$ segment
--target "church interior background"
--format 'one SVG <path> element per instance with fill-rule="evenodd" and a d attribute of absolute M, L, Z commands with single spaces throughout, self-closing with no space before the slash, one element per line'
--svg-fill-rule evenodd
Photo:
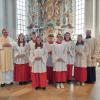
<path fill-rule="evenodd" d="M 100 0 L 0 0 L 0 13 L 1 11 L 0 20 L 0 32 L 4 26 L 5 26 L 10 34 L 10 36 L 16 40 L 19 34 L 22 33 L 25 35 L 27 43 L 31 38 L 31 34 L 29 34 L 33 31 L 36 31 L 38 35 L 43 37 L 44 43 L 45 41 L 46 43 L 48 34 L 53 33 L 55 37 L 58 32 L 63 34 L 64 35 L 66 31 L 70 32 L 72 35 L 72 41 L 76 41 L 78 33 L 79 34 L 83 34 L 83 37 L 85 37 L 85 32 L 88 28 L 92 30 L 92 36 L 97 38 L 99 42 L 99 46 L 100 44 Z M 68 84 L 64 90 L 62 90 L 58 91 L 58 90 L 51 86 L 49 86 L 46 92 L 44 91 L 37 91 L 37 92 L 31 88 L 31 84 L 30 84 L 23 86 L 19 86 L 15 84 L 13 87 L 8 86 L 5 88 L 0 88 L 0 100 L 100 100 L 100 67 L 99 62 L 100 64 L 100 57 L 98 60 L 97 76 L 97 80 L 96 84 L 86 85 L 85 87 L 75 86 L 73 84 L 69 85 Z M 1 31 L 0 34 L 1 36 Z"/>

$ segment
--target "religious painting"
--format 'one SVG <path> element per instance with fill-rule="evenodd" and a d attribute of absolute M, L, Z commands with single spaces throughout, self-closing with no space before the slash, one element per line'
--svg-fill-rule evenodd
<path fill-rule="evenodd" d="M 33 25 L 30 26 L 34 27 L 38 25 L 39 28 L 43 27 L 42 28 L 42 29 L 47 27 L 47 31 L 46 33 L 44 32 L 46 35 L 50 33 L 54 33 L 55 30 L 58 30 L 54 27 L 58 26 L 62 28 L 62 30 L 64 30 L 68 28 L 69 30 L 70 28 L 72 32 L 73 20 L 73 0 L 29 0 L 33 3 L 29 3 L 33 6 L 31 6 L 32 8 L 31 7 L 32 12 L 31 10 L 32 16 L 32 21 Z M 48 31 L 52 28 L 51 27 L 53 28 L 53 32 Z"/>

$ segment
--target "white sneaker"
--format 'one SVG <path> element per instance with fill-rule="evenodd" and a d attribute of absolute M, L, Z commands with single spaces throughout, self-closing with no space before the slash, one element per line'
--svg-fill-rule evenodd
<path fill-rule="evenodd" d="M 64 88 L 64 84 L 62 83 L 60 84 L 61 88 Z"/>
<path fill-rule="evenodd" d="M 85 86 L 85 83 L 81 83 L 81 86 Z"/>
<path fill-rule="evenodd" d="M 58 89 L 60 89 L 60 84 L 57 84 L 56 87 Z"/>

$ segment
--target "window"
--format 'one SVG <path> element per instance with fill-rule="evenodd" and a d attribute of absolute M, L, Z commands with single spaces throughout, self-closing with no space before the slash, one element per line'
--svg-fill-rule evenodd
<path fill-rule="evenodd" d="M 27 20 L 28 20 L 27 16 L 27 12 L 26 1 L 28 0 L 17 0 L 16 4 L 17 8 L 16 6 L 17 10 L 16 8 L 17 16 L 15 17 L 17 17 L 16 21 L 17 25 L 17 32 L 16 33 L 18 34 L 23 33 L 25 36 L 27 33 Z"/>
<path fill-rule="evenodd" d="M 84 22 L 85 8 L 85 0 L 76 0 L 75 7 L 75 34 L 84 34 Z"/>

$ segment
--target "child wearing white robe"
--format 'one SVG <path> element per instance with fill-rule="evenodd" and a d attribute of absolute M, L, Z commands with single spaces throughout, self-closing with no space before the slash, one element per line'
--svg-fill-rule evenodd
<path fill-rule="evenodd" d="M 68 76 L 67 74 L 68 81 L 66 82 L 71 83 L 72 81 L 72 76 L 73 68 L 75 57 L 75 45 L 73 41 L 71 39 L 70 33 L 68 32 L 66 32 L 65 36 L 64 34 L 65 45 L 67 49 L 67 72 Z"/>
<path fill-rule="evenodd" d="M 47 49 L 48 53 L 47 66 L 47 76 L 49 83 L 52 83 L 53 81 L 53 65 L 54 67 L 52 60 L 52 52 L 54 44 L 54 38 L 53 34 L 50 34 L 48 37 L 48 41 L 49 42 L 45 43 L 45 45 Z"/>
<path fill-rule="evenodd" d="M 63 38 L 62 37 L 59 33 L 57 36 L 57 41 L 54 45 L 53 50 L 53 61 L 54 65 L 53 69 L 54 73 L 54 82 L 56 83 L 56 87 L 59 88 L 64 88 L 64 84 L 63 83 L 67 81 L 67 76 L 66 72 L 67 74 L 67 69 L 66 65 L 67 59 L 66 52 L 66 48 L 63 42 L 62 41 Z"/>
<path fill-rule="evenodd" d="M 18 42 L 17 45 L 14 50 L 14 80 L 15 82 L 19 82 L 20 85 L 25 84 L 31 80 L 31 71 L 29 65 L 29 60 L 28 59 L 29 55 L 28 51 L 29 49 L 26 43 L 25 42 L 25 38 L 23 34 L 21 33 L 18 38 Z"/>
<path fill-rule="evenodd" d="M 40 37 L 37 37 L 35 45 L 34 52 L 31 53 L 31 57 L 32 67 L 32 86 L 36 89 L 43 88 L 41 89 L 46 89 L 47 85 L 47 71 L 46 67 L 47 57 L 47 51 L 45 47 L 44 45 L 43 47 L 42 40 L 41 41 Z"/>
<path fill-rule="evenodd" d="M 82 39 L 82 35 L 78 35 L 78 39 L 75 47 L 75 54 L 76 52 L 75 62 L 74 75 L 75 81 L 80 83 L 80 85 L 85 85 L 85 83 L 87 79 L 87 58 L 88 50 L 88 46 Z"/>

